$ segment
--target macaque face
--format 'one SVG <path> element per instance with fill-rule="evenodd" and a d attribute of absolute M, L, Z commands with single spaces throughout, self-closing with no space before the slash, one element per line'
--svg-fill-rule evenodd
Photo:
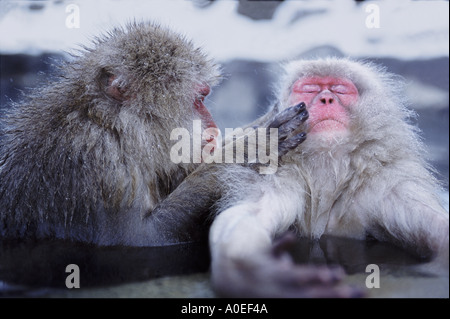
<path fill-rule="evenodd" d="M 206 128 L 215 128 L 217 127 L 212 117 L 212 116 L 204 104 L 204 100 L 209 93 L 210 93 L 210 89 L 209 86 L 205 85 L 199 88 L 197 92 L 197 95 L 194 101 L 193 106 L 203 123 Z"/>
<path fill-rule="evenodd" d="M 193 108 L 195 114 L 194 119 L 200 119 L 202 122 L 202 126 L 205 131 L 205 136 L 208 136 L 203 140 L 207 143 L 217 146 L 217 138 L 219 134 L 219 130 L 211 114 L 208 110 L 204 104 L 204 100 L 210 92 L 210 87 L 206 83 L 195 88 L 195 98 L 191 107 Z M 120 86 L 115 75 L 108 73 L 106 75 L 106 82 L 105 91 L 107 95 L 117 101 L 122 102 L 128 98 L 126 90 L 120 87 Z"/>
<path fill-rule="evenodd" d="M 204 100 L 210 92 L 210 88 L 207 84 L 202 86 L 197 89 L 197 95 L 194 101 L 193 106 L 194 109 L 198 114 L 202 122 L 203 127 L 206 131 L 208 137 L 205 141 L 211 145 L 211 143 L 215 144 L 218 142 L 214 140 L 219 136 L 219 130 L 212 116 L 204 104 Z"/>
<path fill-rule="evenodd" d="M 325 133 L 333 135 L 347 131 L 350 119 L 349 112 L 349 108 L 357 102 L 359 96 L 358 91 L 354 84 L 349 80 L 344 78 L 326 77 L 308 77 L 306 78 L 301 78 L 293 84 L 288 101 L 289 105 L 295 105 L 301 102 L 305 103 L 309 113 L 308 128 L 307 130 L 309 134 Z"/>

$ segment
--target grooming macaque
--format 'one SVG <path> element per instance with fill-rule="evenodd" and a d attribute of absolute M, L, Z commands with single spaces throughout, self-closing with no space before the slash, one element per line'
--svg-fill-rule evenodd
<path fill-rule="evenodd" d="M 290 134 L 306 131 L 306 140 L 281 158 L 277 173 L 263 176 L 245 166 L 216 166 L 214 176 L 221 182 L 222 196 L 214 207 L 217 214 L 210 229 L 210 248 L 212 256 L 212 276 L 214 287 L 220 295 L 242 297 L 301 297 L 358 296 L 361 292 L 357 289 L 336 285 L 343 274 L 341 268 L 295 265 L 282 249 L 294 239 L 284 234 L 288 231 L 294 231 L 300 236 L 318 240 L 323 235 L 360 239 L 373 238 L 380 241 L 389 241 L 420 257 L 448 256 L 449 216 L 442 206 L 436 193 L 440 188 L 424 158 L 425 152 L 414 126 L 407 121 L 414 114 L 405 107 L 400 86 L 396 78 L 372 65 L 337 59 L 326 59 L 311 61 L 297 61 L 286 65 L 286 75 L 280 85 L 279 104 L 267 114 L 267 118 L 273 118 L 274 114 L 304 102 L 310 118 L 303 125 L 299 124 Z M 189 189 L 191 178 L 198 174 L 206 176 L 211 167 L 201 166 L 193 175 L 188 177 L 172 196 L 177 198 L 177 192 Z"/>
<path fill-rule="evenodd" d="M 192 128 L 193 121 L 200 119 L 204 130 L 217 128 L 203 102 L 204 98 L 218 81 L 220 74 L 217 66 L 189 41 L 160 26 L 149 23 L 133 23 L 124 28 L 116 28 L 106 36 L 98 38 L 91 48 L 87 48 L 72 60 L 61 65 L 60 77 L 37 90 L 22 102 L 14 105 L 1 120 L 0 159 L 0 238 L 57 238 L 106 245 L 150 246 L 207 239 L 209 208 L 217 198 L 200 179 L 193 198 L 181 196 L 176 199 L 183 205 L 184 211 L 165 211 L 157 207 L 198 164 L 192 163 L 173 163 L 169 156 L 173 142 L 169 138 L 171 131 L 177 128 Z M 296 147 L 293 140 L 286 140 L 286 144 L 280 143 L 280 149 Z M 202 140 L 203 144 L 214 144 L 214 129 L 210 138 Z M 204 205 L 189 204 L 197 199 Z"/>

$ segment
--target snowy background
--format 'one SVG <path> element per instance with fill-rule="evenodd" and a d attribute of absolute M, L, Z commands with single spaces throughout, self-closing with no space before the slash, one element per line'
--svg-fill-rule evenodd
<path fill-rule="evenodd" d="M 134 20 L 154 20 L 168 26 L 192 39 L 222 65 L 226 77 L 220 86 L 213 91 L 207 103 L 222 130 L 226 127 L 237 127 L 249 122 L 265 111 L 273 100 L 272 87 L 277 78 L 280 62 L 294 58 L 314 56 L 348 56 L 372 61 L 386 66 L 389 71 L 402 75 L 408 84 L 406 94 L 419 116 L 418 122 L 430 151 L 431 162 L 436 166 L 447 189 L 449 172 L 449 3 L 445 1 L 382 1 L 378 2 L 332 1 L 237 1 L 227 0 L 217 1 L 151 0 L 115 1 L 109 0 L 91 1 L 14 1 L 2 0 L 0 6 L 1 109 L 19 96 L 19 90 L 39 84 L 39 71 L 51 72 L 51 58 L 65 58 L 64 50 L 69 52 L 82 44 L 89 45 L 90 39 L 114 26 Z M 379 9 L 379 28 L 369 28 L 365 21 L 372 12 L 366 12 L 368 4 L 376 4 Z M 70 4 L 75 4 L 79 14 L 79 24 L 77 28 L 69 28 L 74 11 L 68 10 Z M 443 195 L 448 209 L 448 192 Z"/>
<path fill-rule="evenodd" d="M 7 1 L 0 1 L 0 27 L 1 49 L 3 53 L 18 53 L 37 54 L 71 49 L 78 43 L 88 44 L 90 37 L 117 25 L 134 19 L 153 20 L 169 26 L 193 39 L 220 61 L 239 59 L 255 60 L 266 62 L 292 58 L 312 48 L 325 45 L 331 46 L 347 55 L 394 57 L 408 60 L 440 57 L 449 55 L 448 41 L 449 7 L 447 1 L 387 1 L 357 2 L 346 0 L 342 1 L 233 1 L 141 0 L 113 1 L 109 0 L 83 1 Z M 370 13 L 365 11 L 369 4 L 377 4 L 380 14 L 380 28 L 368 28 L 365 22 Z M 65 22 L 70 13 L 65 10 L 69 4 L 77 4 L 80 18 L 79 28 L 68 28 Z"/>

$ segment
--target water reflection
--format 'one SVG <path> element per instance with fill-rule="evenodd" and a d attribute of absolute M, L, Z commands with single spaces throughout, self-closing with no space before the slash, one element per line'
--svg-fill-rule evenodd
<path fill-rule="evenodd" d="M 66 288 L 65 283 L 66 277 L 70 274 L 65 272 L 67 264 L 78 264 L 80 271 L 80 282 L 82 287 L 88 287 L 114 285 L 129 282 L 145 280 L 158 277 L 207 271 L 209 266 L 209 254 L 207 245 L 200 243 L 183 244 L 160 247 L 98 247 L 84 244 L 52 240 L 54 241 L 24 242 L 0 242 L 0 293 L 6 294 L 8 290 L 17 294 L 17 285 L 33 288 L 43 287 Z M 13 285 L 16 289 L 12 289 Z"/>
<path fill-rule="evenodd" d="M 340 238 L 329 236 L 322 236 L 320 240 L 312 241 L 304 239 L 296 242 L 289 250 L 294 259 L 297 263 L 340 265 L 344 268 L 347 274 L 352 274 L 364 272 L 367 265 L 370 264 L 384 265 L 392 270 L 397 269 L 404 269 L 406 265 L 410 267 L 425 264 L 427 260 L 415 257 L 404 250 L 397 247 L 387 242 L 381 242 L 374 240 L 358 240 L 346 238 Z"/>
<path fill-rule="evenodd" d="M 106 288 L 114 286 L 114 293 L 127 297 L 131 291 L 121 289 L 121 284 L 132 283 L 133 296 L 163 295 L 171 297 L 183 285 L 185 274 L 204 273 L 201 279 L 196 278 L 186 279 L 190 286 L 186 291 L 186 296 L 208 297 L 213 296 L 209 285 L 208 274 L 210 259 L 207 243 L 197 243 L 159 247 L 102 247 L 58 241 L 42 241 L 38 242 L 0 242 L 0 296 L 6 297 L 63 296 L 79 296 L 80 290 L 86 297 L 101 297 L 110 294 Z M 341 265 L 345 270 L 351 283 L 364 288 L 367 264 L 375 264 L 380 267 L 382 278 L 382 289 L 373 289 L 368 292 L 370 297 L 418 297 L 429 296 L 448 297 L 448 261 L 441 263 L 419 259 L 388 243 L 329 237 L 322 237 L 318 242 L 300 238 L 288 249 L 296 263 L 337 265 Z M 99 288 L 94 290 L 78 289 L 67 289 L 64 282 L 69 274 L 65 271 L 67 264 L 78 264 L 80 271 L 80 283 L 83 288 L 90 287 Z M 152 286 L 148 280 L 160 277 L 172 278 L 168 287 L 161 286 L 157 283 Z"/>

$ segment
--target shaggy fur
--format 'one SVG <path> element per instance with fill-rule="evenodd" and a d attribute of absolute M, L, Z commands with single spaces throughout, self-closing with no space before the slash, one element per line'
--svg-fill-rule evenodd
<path fill-rule="evenodd" d="M 341 59 L 325 59 L 308 61 L 296 61 L 286 65 L 286 76 L 280 81 L 279 102 L 263 119 L 267 119 L 290 106 L 287 102 L 294 82 L 302 77 L 327 76 L 350 79 L 358 89 L 359 97 L 357 102 L 349 107 L 350 121 L 348 132 L 325 137 L 313 134 L 294 150 L 282 157 L 278 171 L 272 175 L 261 175 L 244 167 L 223 168 L 217 180 L 226 180 L 223 196 L 217 204 L 217 215 L 210 229 L 210 247 L 212 258 L 212 280 L 215 291 L 222 296 L 243 297 L 350 297 L 362 295 L 358 289 L 336 284 L 342 276 L 340 270 L 311 265 L 297 265 L 275 248 L 286 240 L 283 235 L 280 244 L 274 244 L 274 239 L 290 229 L 295 229 L 299 236 L 317 239 L 324 235 L 364 239 L 370 237 L 394 243 L 421 257 L 438 256 L 448 266 L 449 215 L 440 204 L 436 192 L 440 188 L 425 160 L 425 153 L 416 128 L 409 122 L 414 113 L 405 107 L 398 78 L 370 64 Z M 308 120 L 296 132 L 307 131 Z"/>
<path fill-rule="evenodd" d="M 351 123 L 348 134 L 331 140 L 316 135 L 307 137 L 305 142 L 283 157 L 277 172 L 272 175 L 263 176 L 244 168 L 239 168 L 239 173 L 224 170 L 222 179 L 228 179 L 228 188 L 217 209 L 219 213 L 212 226 L 210 239 L 213 256 L 217 256 L 218 263 L 224 260 L 220 255 L 247 260 L 249 252 L 256 254 L 269 248 L 274 237 L 294 226 L 300 236 L 316 239 L 325 234 L 362 239 L 369 237 L 390 241 L 426 258 L 448 249 L 449 216 L 440 203 L 437 193 L 440 187 L 426 161 L 426 154 L 415 126 L 409 122 L 415 114 L 406 107 L 402 96 L 400 79 L 371 64 L 342 59 L 331 58 L 322 60 L 296 61 L 285 65 L 286 73 L 279 88 L 280 108 L 268 113 L 275 113 L 288 107 L 287 102 L 293 82 L 302 77 L 321 76 L 343 77 L 351 80 L 358 88 L 359 98 L 357 104 L 350 108 Z M 237 178 L 250 181 L 244 188 Z"/>
<path fill-rule="evenodd" d="M 192 128 L 192 120 L 197 118 L 192 107 L 199 85 L 215 86 L 219 77 L 218 67 L 189 41 L 163 27 L 150 23 L 132 23 L 123 28 L 117 28 L 94 41 L 92 47 L 84 48 L 72 61 L 61 64 L 59 74 L 54 81 L 31 93 L 23 102 L 12 105 L 6 116 L 1 119 L 0 162 L 0 235 L 5 238 L 62 238 L 102 244 L 121 244 L 144 245 L 162 243 L 181 239 L 166 236 L 163 219 L 152 216 L 161 224 L 145 222 L 143 218 L 177 186 L 186 175 L 194 169 L 193 165 L 175 165 L 170 160 L 170 131 L 177 127 Z M 117 90 L 123 93 L 124 101 L 119 101 L 106 94 L 112 78 Z M 191 235 L 182 228 L 174 231 L 185 234 L 180 238 L 188 241 Z M 186 219 L 186 225 L 193 222 Z"/>
<path fill-rule="evenodd" d="M 335 235 L 363 238 L 369 234 L 382 240 L 391 239 L 397 243 L 422 253 L 436 252 L 448 237 L 448 215 L 441 206 L 436 193 L 439 189 L 439 184 L 432 174 L 432 170 L 426 162 L 426 152 L 421 142 L 416 127 L 410 124 L 410 118 L 416 115 L 405 106 L 400 79 L 371 64 L 362 64 L 347 60 L 328 59 L 323 61 L 295 62 L 287 66 L 290 79 L 308 76 L 323 76 L 325 71 L 329 76 L 349 78 L 357 86 L 360 97 L 356 106 L 352 107 L 350 134 L 332 144 L 310 137 L 290 157 L 286 158 L 286 163 L 292 162 L 298 165 L 297 176 L 306 181 L 306 207 L 298 218 L 299 232 L 318 239 L 323 233 Z M 286 90 L 282 94 L 282 102 L 286 101 Z M 292 165 L 290 170 L 297 171 Z"/>

